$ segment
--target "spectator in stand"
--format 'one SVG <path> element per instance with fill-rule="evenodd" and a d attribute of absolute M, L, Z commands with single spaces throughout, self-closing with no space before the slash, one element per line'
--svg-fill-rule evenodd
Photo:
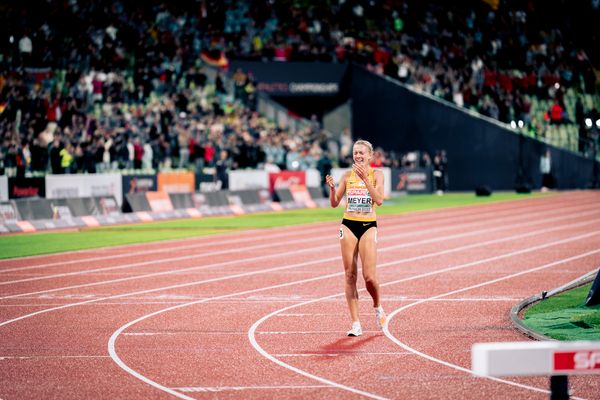
<path fill-rule="evenodd" d="M 270 173 L 277 173 L 281 171 L 280 167 L 276 164 L 274 163 L 272 158 L 267 156 L 266 161 L 263 165 L 262 169 Z"/>
<path fill-rule="evenodd" d="M 76 170 L 76 165 L 74 165 L 73 146 L 68 140 L 64 147 L 59 151 L 60 161 L 60 174 L 64 173 L 69 174 Z"/>
<path fill-rule="evenodd" d="M 554 188 L 554 179 L 552 175 L 551 168 L 551 153 L 548 148 L 541 157 L 540 160 L 540 171 L 542 175 L 541 191 L 544 192 L 548 191 L 550 189 Z"/>
<path fill-rule="evenodd" d="M 445 158 L 441 151 L 435 154 L 433 161 L 433 172 L 435 185 L 436 195 L 443 195 L 446 190 L 445 164 L 444 158 Z"/>
<path fill-rule="evenodd" d="M 51 169 L 51 174 L 62 174 L 63 172 L 61 152 L 63 148 L 63 144 L 62 144 L 59 136 L 55 135 L 53 140 L 50 146 L 49 153 Z"/>
<path fill-rule="evenodd" d="M 215 164 L 215 172 L 216 170 L 215 176 L 217 181 L 220 182 L 220 188 L 223 190 L 227 190 L 229 187 L 229 182 L 228 171 L 232 168 L 231 160 L 228 154 L 227 150 L 221 150 L 219 154 L 219 158 Z"/>
<path fill-rule="evenodd" d="M 560 104 L 558 99 L 555 99 L 553 104 L 548 112 L 549 118 L 551 123 L 554 124 L 558 125 L 563 124 L 564 120 L 564 114 L 565 112 L 563 106 Z"/>
<path fill-rule="evenodd" d="M 449 3 L 436 0 L 426 3 L 410 0 L 389 4 L 385 2 L 339 2 L 307 5 L 285 2 L 202 2 L 200 17 L 193 2 L 164 5 L 101 1 L 89 2 L 42 2 L 36 9 L 37 18 L 32 18 L 26 3 L 7 3 L 0 21 L 10 35 L 19 39 L 17 56 L 8 55 L 2 60 L 7 69 L 0 72 L 0 140 L 11 139 L 15 128 L 21 141 L 44 146 L 49 142 L 41 137 L 49 122 L 57 122 L 56 135 L 72 143 L 83 158 L 87 149 L 95 148 L 96 163 L 114 168 L 129 162 L 123 150 L 129 136 L 139 135 L 142 142 L 154 145 L 153 164 L 171 167 L 171 157 L 176 157 L 176 165 L 186 167 L 192 159 L 213 158 L 220 147 L 203 158 L 191 150 L 188 163 L 177 139 L 176 120 L 181 111 L 195 123 L 221 115 L 228 88 L 221 73 L 213 82 L 202 64 L 215 62 L 207 54 L 216 53 L 220 67 L 232 59 L 329 61 L 354 62 L 421 90 L 508 123 L 515 116 L 532 125 L 527 129 L 541 133 L 544 126 L 530 114 L 532 104 L 523 95 L 562 100 L 563 87 L 596 96 L 596 79 L 589 51 L 596 55 L 597 47 L 585 24 L 572 24 L 594 13 L 589 2 L 575 2 L 561 9 L 565 19 L 547 18 L 555 11 L 540 0 L 528 1 L 526 10 L 520 2 L 502 2 L 495 10 L 483 2 Z M 229 138 L 242 136 L 243 129 L 235 126 L 250 119 L 242 113 L 221 124 L 227 129 L 211 140 L 216 147 L 229 142 L 230 158 L 237 150 Z M 256 90 L 251 73 L 241 71 L 236 77 L 236 99 L 255 110 Z M 273 145 L 285 154 L 283 133 L 272 129 L 267 133 L 278 138 L 274 143 L 263 139 L 258 146 Z M 311 147 L 317 132 L 302 133 L 297 148 Z M 36 73 L 21 68 L 21 59 L 29 53 L 31 66 L 47 68 Z M 341 143 L 340 166 L 349 166 L 345 143 Z M 109 160 L 100 162 L 101 142 L 108 147 Z M 206 135 L 196 139 L 196 132 L 190 132 L 197 144 L 210 140 Z M 127 125 L 136 130 L 119 139 Z M 563 103 L 563 123 L 569 118 Z M 273 160 L 283 166 L 280 154 Z M 9 154 L 1 154 L 10 163 Z"/>
<path fill-rule="evenodd" d="M 371 161 L 370 166 L 373 168 L 380 168 L 384 167 L 384 161 L 383 150 L 379 148 L 374 151 L 372 160 Z"/>
<path fill-rule="evenodd" d="M 32 57 L 33 48 L 32 41 L 27 32 L 20 38 L 18 45 L 22 64 L 25 68 L 26 67 L 30 66 Z"/>
<path fill-rule="evenodd" d="M 133 168 L 137 170 L 141 169 L 143 164 L 144 156 L 145 153 L 144 148 L 141 143 L 141 141 L 139 137 L 134 138 L 134 143 L 133 145 L 134 149 L 134 153 Z"/>

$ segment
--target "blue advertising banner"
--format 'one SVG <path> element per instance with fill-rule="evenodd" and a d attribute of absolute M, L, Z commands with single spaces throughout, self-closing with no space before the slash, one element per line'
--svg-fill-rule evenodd
<path fill-rule="evenodd" d="M 233 61 L 229 70 L 233 72 L 238 68 L 253 75 L 257 83 L 256 87 L 258 91 L 277 96 L 336 96 L 342 91 L 347 68 L 347 64 L 338 64 L 314 62 L 271 62 Z"/>

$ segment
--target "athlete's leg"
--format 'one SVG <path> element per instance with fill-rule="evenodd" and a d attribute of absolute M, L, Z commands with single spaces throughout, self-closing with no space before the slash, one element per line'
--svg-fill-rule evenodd
<path fill-rule="evenodd" d="M 358 245 L 362 266 L 362 272 L 366 288 L 373 300 L 373 306 L 377 308 L 380 306 L 380 296 L 379 285 L 376 272 L 377 246 L 376 240 L 377 234 L 377 229 L 374 227 L 367 230 L 362 236 Z"/>
<path fill-rule="evenodd" d="M 345 274 L 345 294 L 350 313 L 351 318 L 353 322 L 359 321 L 358 302 L 357 279 L 358 243 L 357 239 L 347 226 L 342 225 L 340 236 L 341 251 Z"/>

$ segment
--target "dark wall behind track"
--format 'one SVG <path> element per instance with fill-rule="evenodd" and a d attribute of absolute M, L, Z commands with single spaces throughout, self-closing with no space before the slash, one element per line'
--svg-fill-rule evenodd
<path fill-rule="evenodd" d="M 483 118 L 475 117 L 464 111 L 433 98 L 415 93 L 390 80 L 370 73 L 361 67 L 355 66 L 352 71 L 352 90 L 353 136 L 364 138 L 387 150 L 405 151 L 426 150 L 432 153 L 439 149 L 447 149 L 450 190 L 471 190 L 481 185 L 488 185 L 495 190 L 511 190 L 519 183 L 527 183 L 539 189 L 542 177 L 539 171 L 539 159 L 547 147 L 544 143 L 517 134 L 496 123 Z M 551 148 L 552 168 L 559 189 L 584 188 L 591 182 L 593 162 L 568 151 Z M 522 165 L 522 180 L 518 179 L 519 165 Z"/>

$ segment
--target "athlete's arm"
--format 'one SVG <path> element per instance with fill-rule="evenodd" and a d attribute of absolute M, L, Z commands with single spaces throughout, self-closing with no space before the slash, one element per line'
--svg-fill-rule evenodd
<path fill-rule="evenodd" d="M 341 178 L 339 186 L 336 191 L 334 182 L 333 177 L 329 176 L 329 175 L 325 178 L 328 185 L 330 190 L 330 194 L 329 196 L 331 207 L 334 208 L 338 206 L 344 194 L 346 186 L 346 178 L 349 173 L 345 173 Z"/>

